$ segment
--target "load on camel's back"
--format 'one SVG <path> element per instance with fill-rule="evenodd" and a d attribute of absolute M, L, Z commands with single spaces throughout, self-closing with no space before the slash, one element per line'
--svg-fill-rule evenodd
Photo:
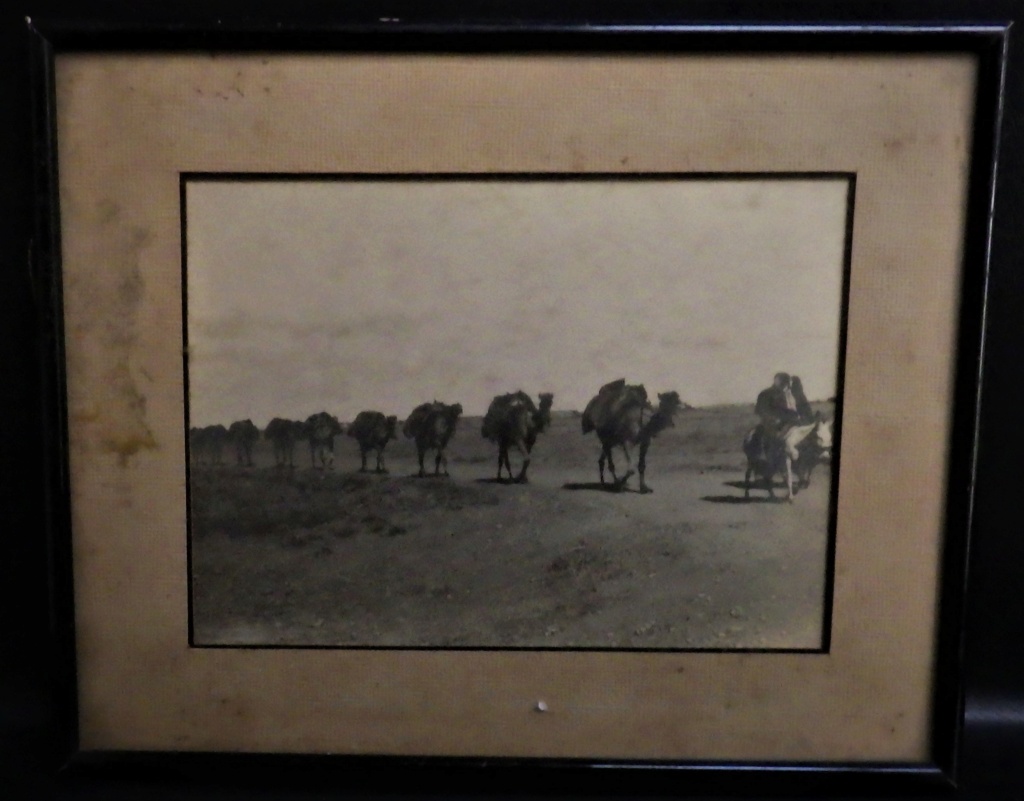
<path fill-rule="evenodd" d="M 585 408 L 581 419 L 582 433 L 596 432 L 602 448 L 598 462 L 601 485 L 605 484 L 604 468 L 606 461 L 612 474 L 613 486 L 621 490 L 634 472 L 631 467 L 630 445 L 639 444 L 638 470 L 641 494 L 652 492 L 645 480 L 646 456 L 651 442 L 663 429 L 674 426 L 674 414 L 684 406 L 676 391 L 658 393 L 658 408 L 652 407 L 644 385 L 627 385 L 625 379 L 619 379 L 603 386 Z M 612 455 L 613 447 L 621 447 L 627 463 L 627 471 L 621 478 L 617 477 Z"/>
<path fill-rule="evenodd" d="M 508 479 L 520 483 L 526 483 L 532 450 L 538 436 L 550 425 L 553 394 L 544 392 L 539 395 L 539 406 L 535 405 L 530 397 L 521 390 L 494 397 L 482 422 L 481 436 L 498 445 L 498 481 L 502 480 L 502 467 L 508 471 Z M 520 470 L 514 480 L 509 458 L 509 450 L 514 447 L 523 458 Z"/>
<path fill-rule="evenodd" d="M 425 476 L 424 460 L 426 452 L 430 450 L 436 451 L 434 475 L 448 476 L 446 450 L 448 444 L 455 432 L 458 420 L 463 410 L 460 404 L 446 404 L 436 400 L 418 406 L 411 412 L 403 427 L 405 437 L 414 440 L 416 444 L 420 478 Z"/>

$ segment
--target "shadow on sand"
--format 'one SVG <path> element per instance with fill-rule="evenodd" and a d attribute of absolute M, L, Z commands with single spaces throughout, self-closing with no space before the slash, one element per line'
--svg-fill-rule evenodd
<path fill-rule="evenodd" d="M 630 492 L 639 493 L 639 489 L 633 489 L 626 486 L 635 471 L 630 471 L 615 482 L 610 483 L 592 482 L 571 482 L 563 485 L 563 489 L 574 491 L 596 491 L 613 493 Z"/>
<path fill-rule="evenodd" d="M 727 486 L 742 490 L 746 489 L 747 485 L 745 481 L 740 480 L 723 482 L 723 486 Z M 767 491 L 768 484 L 763 481 L 753 481 L 750 485 L 750 490 L 758 490 Z M 776 481 L 771 484 L 773 489 L 786 489 L 786 484 L 782 481 Z"/>
<path fill-rule="evenodd" d="M 503 477 L 502 478 L 490 477 L 488 478 L 478 478 L 473 480 L 477 483 L 483 484 L 510 486 L 520 485 L 518 486 L 526 485 L 529 481 L 519 481 Z"/>
<path fill-rule="evenodd" d="M 784 493 L 786 486 L 784 482 L 773 482 L 772 489 L 783 489 L 783 494 L 779 494 L 774 497 L 765 494 L 768 488 L 766 483 L 762 481 L 750 484 L 750 490 L 759 493 L 750 497 L 745 497 L 741 495 L 725 495 L 703 496 L 702 501 L 721 504 L 747 504 L 770 503 L 783 503 L 787 500 Z M 746 491 L 747 486 L 746 481 L 725 481 L 722 485 Z"/>
<path fill-rule="evenodd" d="M 718 495 L 716 496 L 705 496 L 701 497 L 702 501 L 720 504 L 759 504 L 768 503 L 772 504 L 781 503 L 785 503 L 786 497 L 779 495 L 773 498 L 766 495 L 762 495 L 752 496 L 748 498 L 740 495 Z"/>

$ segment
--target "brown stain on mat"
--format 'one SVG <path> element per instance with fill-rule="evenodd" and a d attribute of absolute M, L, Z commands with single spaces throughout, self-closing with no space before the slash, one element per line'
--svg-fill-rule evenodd
<path fill-rule="evenodd" d="M 95 285 L 96 307 L 91 310 L 94 321 L 93 334 L 101 340 L 105 354 L 100 392 L 72 414 L 76 422 L 95 427 L 94 441 L 101 451 L 115 455 L 119 467 L 127 467 L 132 457 L 144 451 L 157 450 L 159 446 L 147 417 L 147 401 L 136 374 L 151 375 L 142 367 L 133 368 L 139 337 L 138 320 L 145 302 L 146 284 L 142 260 L 143 252 L 152 242 L 153 236 L 149 228 L 134 225 L 125 219 L 122 207 L 115 200 L 101 199 L 95 207 L 97 221 L 110 228 L 110 235 L 116 239 L 116 257 L 106 269 L 98 268 L 91 277 Z"/>
<path fill-rule="evenodd" d="M 117 420 L 117 428 L 109 426 L 112 421 L 108 418 L 108 429 L 101 437 L 100 442 L 104 450 L 116 455 L 120 466 L 127 466 L 129 458 L 144 450 L 155 450 L 158 446 L 151 429 L 146 420 L 146 396 L 140 392 L 126 360 L 118 362 L 115 366 L 105 377 L 110 390 L 125 413 Z"/>

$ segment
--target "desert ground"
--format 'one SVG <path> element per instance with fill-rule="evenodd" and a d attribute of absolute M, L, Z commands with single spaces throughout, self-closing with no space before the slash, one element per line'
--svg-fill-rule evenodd
<path fill-rule="evenodd" d="M 582 435 L 577 413 L 559 411 L 535 447 L 527 485 L 496 482 L 497 448 L 480 436 L 480 417 L 464 417 L 448 450 L 450 478 L 417 478 L 414 446 L 400 435 L 386 450 L 389 475 L 360 474 L 357 444 L 345 435 L 337 439 L 332 470 L 312 470 L 305 442 L 297 444 L 294 469 L 275 467 L 270 443 L 260 440 L 253 467 L 237 467 L 232 450 L 225 448 L 223 466 L 191 465 L 190 473 L 193 633 L 195 645 L 255 645 L 483 648 L 816 649 L 822 645 L 831 468 L 821 465 L 791 505 L 758 488 L 744 501 L 742 437 L 755 420 L 748 405 L 683 410 L 651 446 L 646 472 L 653 494 L 638 494 L 636 475 L 622 492 L 607 491 L 598 484 L 596 435 Z M 831 404 L 815 404 L 830 417 Z"/>

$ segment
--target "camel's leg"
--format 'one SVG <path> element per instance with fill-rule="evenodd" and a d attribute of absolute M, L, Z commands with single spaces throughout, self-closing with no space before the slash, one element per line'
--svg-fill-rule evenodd
<path fill-rule="evenodd" d="M 607 461 L 609 469 L 611 473 L 612 479 L 613 484 L 617 484 L 618 480 L 615 469 L 612 452 L 611 448 L 607 448 Z"/>
<path fill-rule="evenodd" d="M 649 445 L 649 441 L 643 441 L 640 445 L 638 463 L 638 467 L 640 490 L 641 493 L 649 493 L 653 491 L 646 485 L 645 480 L 646 455 Z"/>
<path fill-rule="evenodd" d="M 522 443 L 517 441 L 515 444 L 522 458 L 522 464 L 519 473 L 515 479 L 516 483 L 528 483 L 527 472 L 530 462 L 530 450 Z"/>
<path fill-rule="evenodd" d="M 753 466 L 749 459 L 745 475 L 744 498 L 749 499 L 750 495 L 750 484 L 753 471 Z"/>
<path fill-rule="evenodd" d="M 606 457 L 606 450 L 602 447 L 602 451 L 598 461 L 600 478 L 600 482 L 602 486 L 605 484 L 605 480 L 604 473 Z"/>
<path fill-rule="evenodd" d="M 443 448 L 439 448 L 437 454 L 435 461 L 435 475 L 439 475 L 448 476 L 447 463 Z M 443 465 L 443 474 L 441 471 Z"/>
<path fill-rule="evenodd" d="M 388 472 L 385 465 L 384 456 L 384 447 L 379 447 L 377 450 L 377 473 L 384 474 Z"/>
<path fill-rule="evenodd" d="M 367 472 L 367 455 L 368 449 L 362 446 L 360 446 L 361 463 L 360 472 L 363 473 Z"/>
<path fill-rule="evenodd" d="M 512 480 L 512 473 L 509 460 L 508 449 L 507 443 L 503 442 L 499 442 L 498 467 L 498 481 L 500 482 L 503 477 L 502 473 L 503 469 L 507 470 L 509 479 Z"/>
<path fill-rule="evenodd" d="M 622 443 L 621 447 L 626 460 L 626 470 L 621 478 L 615 478 L 615 482 L 620 488 L 624 487 L 634 472 L 632 468 L 632 461 L 630 452 L 627 443 Z"/>
<path fill-rule="evenodd" d="M 791 457 L 787 454 L 786 459 L 786 479 L 788 495 L 787 496 L 787 500 L 792 503 L 794 494 L 793 489 L 793 476 L 792 461 Z"/>
<path fill-rule="evenodd" d="M 419 477 L 425 477 L 425 472 L 424 463 L 426 450 L 424 447 L 417 445 L 419 471 L 418 474 Z"/>

